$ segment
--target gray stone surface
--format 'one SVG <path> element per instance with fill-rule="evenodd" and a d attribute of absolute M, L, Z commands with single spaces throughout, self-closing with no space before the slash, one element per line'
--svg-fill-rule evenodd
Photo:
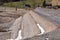
<path fill-rule="evenodd" d="M 11 38 L 13 39 L 17 38 L 18 34 L 19 29 L 20 31 L 21 25 L 22 17 L 20 17 L 16 19 L 14 23 L 13 23 L 9 29 L 10 31 L 11 29 L 10 33 L 11 31 Z"/>
<path fill-rule="evenodd" d="M 22 40 L 60 40 L 60 29 L 57 29 L 53 31 L 46 34 L 40 35 L 33 37 L 25 39 Z"/>
<path fill-rule="evenodd" d="M 50 32 L 48 36 L 49 40 L 60 40 L 60 29 L 57 29 L 57 30 Z"/>
<path fill-rule="evenodd" d="M 39 24 L 44 28 L 45 32 L 46 33 L 50 32 L 58 28 L 58 26 L 57 26 L 53 23 L 50 21 L 49 21 L 42 16 L 40 16 L 34 12 L 33 11 L 29 11 L 35 22 L 36 20 L 37 24 Z"/>
<path fill-rule="evenodd" d="M 26 13 L 23 17 L 22 26 L 21 25 L 22 29 L 21 27 L 22 33 L 22 37 L 23 39 L 35 36 L 36 35 L 40 34 L 40 30 L 37 26 L 36 22 L 34 20 L 27 11 L 27 15 Z"/>
<path fill-rule="evenodd" d="M 11 36 L 10 34 L 12 33 L 8 32 L 0 32 L 0 40 L 6 40 L 12 37 Z"/>
<path fill-rule="evenodd" d="M 36 8 L 35 11 L 38 15 L 42 16 L 48 20 L 52 22 L 56 25 L 60 27 L 60 9 L 54 10 L 56 9 L 52 9 L 42 8 L 38 7 L 40 8 Z"/>
<path fill-rule="evenodd" d="M 16 19 L 25 14 L 25 10 L 24 9 L 18 9 L 18 11 L 15 11 L 14 8 L 9 8 L 7 6 L 6 11 L 3 11 L 4 10 L 4 7 L 0 7 L 1 9 L 0 10 L 2 10 L 3 12 L 0 12 L 0 29 L 4 29 L 5 30 L 5 29 L 9 29 Z M 24 13 L 23 10 L 24 10 Z M 2 9 L 3 8 L 3 10 Z"/>
<path fill-rule="evenodd" d="M 18 9 L 16 12 L 15 8 L 11 8 L 7 7 L 5 10 L 5 7 L 0 7 L 0 11 L 3 11 L 1 12 L 0 13 L 0 40 L 3 40 L 12 39 L 10 38 L 15 39 L 18 35 L 18 31 L 20 30 L 20 26 L 22 17 L 19 16 L 23 16 L 25 14 L 25 10 L 23 9 Z"/>
<path fill-rule="evenodd" d="M 35 11 L 38 12 L 40 13 L 37 14 L 34 12 L 30 10 L 28 11 L 22 10 L 24 9 L 19 9 L 16 11 L 15 9 L 11 8 L 7 8 L 4 12 L 0 12 L 0 20 L 1 18 L 0 23 L 0 40 L 4 40 L 12 38 L 13 39 L 15 39 L 17 36 L 18 35 L 18 31 L 21 29 L 22 30 L 22 34 L 23 40 L 60 40 L 60 29 L 58 30 L 56 30 L 55 29 L 59 28 L 58 27 L 57 24 L 56 26 L 54 22 L 56 21 L 57 22 L 55 23 L 60 25 L 60 16 L 59 15 L 60 11 L 55 11 L 54 9 L 54 13 L 52 9 L 52 11 L 50 10 L 48 10 L 48 11 L 44 9 L 43 11 L 43 9 L 41 10 L 40 8 L 39 12 L 37 8 Z M 40 34 L 40 30 L 37 26 L 37 23 L 41 25 L 45 30 L 45 32 L 46 34 L 41 35 L 37 35 Z M 23 16 L 24 17 L 21 17 L 19 16 Z M 49 19 L 50 21 L 48 21 Z M 54 30 L 55 30 L 54 32 L 53 30 Z M 36 11 L 36 10 L 37 10 L 38 11 Z M 23 11 L 24 11 L 24 12 L 23 13 Z M 26 12 L 27 12 L 27 13 L 26 14 Z M 49 14 L 48 15 L 48 13 L 49 13 Z M 55 15 L 55 13 L 56 13 L 56 14 Z M 57 13 L 58 13 L 58 14 L 57 15 Z M 24 15 L 24 14 L 25 14 L 26 15 Z M 38 15 L 39 14 L 41 15 Z M 48 20 L 47 21 L 47 19 L 48 19 Z M 53 20 L 51 20 L 51 19 L 52 19 Z M 21 22 L 21 20 L 22 20 L 22 21 Z M 53 22 L 53 23 L 52 24 L 52 22 Z"/>

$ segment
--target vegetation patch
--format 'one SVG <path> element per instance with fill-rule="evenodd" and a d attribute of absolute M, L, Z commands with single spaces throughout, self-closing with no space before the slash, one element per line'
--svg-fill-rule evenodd
<path fill-rule="evenodd" d="M 29 4 L 33 9 L 34 5 L 38 6 L 42 6 L 44 0 L 25 0 L 23 1 L 19 2 L 21 1 L 17 2 L 12 2 L 4 3 L 3 6 L 14 7 L 23 8 L 24 6 L 24 4 Z M 51 2 L 51 0 L 47 0 L 45 1 Z"/>

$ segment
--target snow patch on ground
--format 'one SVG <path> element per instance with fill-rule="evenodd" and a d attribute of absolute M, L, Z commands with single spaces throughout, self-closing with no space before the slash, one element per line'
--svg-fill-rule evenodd
<path fill-rule="evenodd" d="M 18 40 L 22 39 L 21 32 L 21 30 L 19 30 L 18 37 L 14 40 Z"/>
<path fill-rule="evenodd" d="M 45 31 L 41 25 L 37 24 L 37 25 L 39 28 L 41 32 L 41 33 L 37 35 L 40 35 L 44 34 Z"/>
<path fill-rule="evenodd" d="M 6 39 L 9 40 L 21 40 L 22 38 L 21 34 L 21 30 L 19 30 L 18 35 L 19 36 L 15 39 Z M 44 34 L 45 30 L 44 31 L 43 27 L 41 27 L 38 23 L 37 25 L 39 28 L 41 32 L 41 33 L 37 35 L 41 35 Z"/>
<path fill-rule="evenodd" d="M 9 40 L 21 40 L 22 38 L 21 34 L 21 30 L 19 30 L 18 35 L 19 36 L 15 39 L 6 39 Z"/>

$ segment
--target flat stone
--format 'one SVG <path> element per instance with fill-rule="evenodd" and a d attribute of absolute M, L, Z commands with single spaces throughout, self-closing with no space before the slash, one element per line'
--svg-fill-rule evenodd
<path fill-rule="evenodd" d="M 22 33 L 21 32 L 22 36 L 23 39 L 32 37 L 37 35 L 40 34 L 40 30 L 37 26 L 36 22 L 34 20 L 28 13 L 27 11 L 27 15 L 26 13 L 23 17 L 22 26 L 21 25 L 22 29 L 21 27 Z"/>
<path fill-rule="evenodd" d="M 46 40 L 44 36 L 45 35 L 37 35 L 39 36 L 29 37 L 31 38 L 21 39 L 24 40 Z"/>
<path fill-rule="evenodd" d="M 57 29 L 57 30 L 50 32 L 48 36 L 49 40 L 60 40 L 60 29 Z"/>
<path fill-rule="evenodd" d="M 3 23 L 12 22 L 10 21 L 14 20 L 14 18 L 6 17 L 0 17 L 0 23 Z"/>
<path fill-rule="evenodd" d="M 6 40 L 11 38 L 11 35 L 10 34 L 12 33 L 8 32 L 0 32 L 0 40 Z"/>
<path fill-rule="evenodd" d="M 45 30 L 45 34 L 46 33 L 50 32 L 58 28 L 58 26 L 57 26 L 53 23 L 45 19 L 44 17 L 40 16 L 34 12 L 32 11 L 29 12 L 30 14 L 36 22 L 42 26 Z"/>
<path fill-rule="evenodd" d="M 20 17 L 16 19 L 14 23 L 13 23 L 9 29 L 10 31 L 11 29 L 10 33 L 11 31 L 11 38 L 13 39 L 17 38 L 18 34 L 19 29 L 20 31 L 21 25 L 22 17 Z"/>
<path fill-rule="evenodd" d="M 50 32 L 46 34 L 40 35 L 34 37 L 23 39 L 24 40 L 60 40 L 60 29 L 56 29 L 56 30 Z"/>

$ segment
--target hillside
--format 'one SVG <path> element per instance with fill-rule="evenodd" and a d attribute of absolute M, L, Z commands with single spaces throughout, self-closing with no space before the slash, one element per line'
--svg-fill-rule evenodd
<path fill-rule="evenodd" d="M 24 4 L 29 4 L 33 9 L 34 5 L 38 6 L 42 6 L 44 0 L 24 0 L 26 1 L 23 1 L 19 2 L 21 1 L 17 2 L 12 2 L 4 3 L 3 7 L 4 6 L 13 7 L 23 8 L 24 6 Z M 52 0 L 47 0 L 45 1 L 50 2 Z"/>

